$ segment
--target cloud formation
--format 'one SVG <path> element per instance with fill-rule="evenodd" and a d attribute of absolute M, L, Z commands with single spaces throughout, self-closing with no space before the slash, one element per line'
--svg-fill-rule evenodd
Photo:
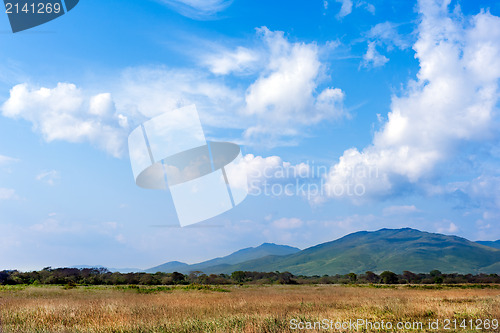
<path fill-rule="evenodd" d="M 203 57 L 202 68 L 194 69 L 173 69 L 162 66 L 129 68 L 122 71 L 118 78 L 107 82 L 103 93 L 92 94 L 72 83 L 59 83 L 54 87 L 38 87 L 27 83 L 15 85 L 11 90 L 9 99 L 0 107 L 2 115 L 10 118 L 27 120 L 33 124 L 33 130 L 41 134 L 47 142 L 62 140 L 70 142 L 87 142 L 117 157 L 123 156 L 126 138 L 130 130 L 145 120 L 187 105 L 196 104 L 205 128 L 235 129 L 242 133 L 240 138 L 234 136 L 231 140 L 250 145 L 265 145 L 270 148 L 275 146 L 296 144 L 301 137 L 307 134 L 306 128 L 325 120 L 335 120 L 345 115 L 343 104 L 345 94 L 340 88 L 320 86 L 324 77 L 324 66 L 319 59 L 319 47 L 314 43 L 289 42 L 281 31 L 271 31 L 265 27 L 257 29 L 258 42 L 256 47 L 250 48 L 240 46 L 232 50 L 226 49 L 217 53 L 209 53 Z M 233 75 L 237 81 L 242 71 L 251 74 L 251 80 L 244 78 L 236 85 L 227 83 L 225 76 Z"/>
<path fill-rule="evenodd" d="M 458 226 L 454 223 L 450 221 L 446 220 L 445 220 L 441 222 L 437 224 L 436 223 L 438 233 L 450 234 L 454 234 L 459 230 Z"/>
<path fill-rule="evenodd" d="M 240 112 L 239 116 L 242 127 L 246 127 L 244 135 L 245 142 L 251 144 L 263 142 L 270 146 L 283 144 L 292 137 L 297 137 L 305 127 L 316 124 L 324 120 L 338 119 L 346 114 L 343 105 L 345 94 L 341 89 L 333 87 L 327 87 L 319 89 L 324 73 L 324 65 L 319 59 L 320 47 L 314 43 L 289 42 L 282 31 L 272 31 L 265 27 L 257 28 L 258 43 L 254 48 L 237 47 L 233 50 L 224 50 L 205 56 L 201 63 L 213 73 L 219 75 L 238 75 L 242 73 L 258 77 L 242 91 L 233 91 L 234 95 L 240 94 L 244 95 L 244 100 L 237 102 L 235 106 Z"/>
<path fill-rule="evenodd" d="M 36 87 L 26 84 L 18 84 L 11 89 L 9 99 L 0 107 L 3 116 L 15 119 L 23 119 L 29 121 L 33 124 L 33 130 L 40 133 L 47 142 L 62 140 L 70 142 L 90 142 L 114 156 L 121 156 L 123 152 L 123 139 L 127 133 L 127 127 L 124 115 L 117 114 L 110 93 L 105 93 L 92 96 L 87 95 L 73 84 L 59 82 L 55 88 Z"/>
<path fill-rule="evenodd" d="M 398 33 L 398 26 L 392 22 L 386 21 L 387 22 L 380 23 L 374 26 L 366 33 L 367 43 L 367 52 L 363 55 L 363 59 L 361 66 L 368 68 L 372 68 L 384 66 L 390 59 L 378 52 L 377 47 L 385 47 L 388 52 L 396 48 L 402 50 L 407 49 L 410 45 L 408 40 Z"/>
<path fill-rule="evenodd" d="M 352 11 L 353 4 L 351 0 L 337 0 L 335 1 L 341 3 L 341 8 L 338 14 L 337 15 L 337 19 L 341 19 L 346 16 L 350 14 Z"/>
<path fill-rule="evenodd" d="M 353 4 L 354 5 L 352 0 L 334 0 L 338 3 L 341 3 L 341 7 L 339 11 L 336 16 L 337 19 L 340 20 L 344 18 L 346 16 L 352 13 L 353 8 Z M 375 10 L 376 10 L 374 5 L 365 1 L 358 1 L 355 3 L 355 7 L 364 9 L 370 13 L 375 15 Z M 328 1 L 324 1 L 323 4 L 325 10 L 327 10 L 329 5 Z"/>
<path fill-rule="evenodd" d="M 241 46 L 232 51 L 229 51 L 208 55 L 203 61 L 212 73 L 219 75 L 226 75 L 232 73 L 241 73 L 250 70 L 252 65 L 254 65 L 259 58 L 259 54 L 255 51 Z"/>
<path fill-rule="evenodd" d="M 244 113 L 257 119 L 258 124 L 250 127 L 245 132 L 245 138 L 256 140 L 260 137 L 275 137 L 280 135 L 289 136 L 297 135 L 299 129 L 306 125 L 312 125 L 326 119 L 338 119 L 344 115 L 343 105 L 344 93 L 338 88 L 329 87 L 317 92 L 322 72 L 322 65 L 319 59 L 317 44 L 291 43 L 284 37 L 284 33 L 279 31 L 274 32 L 264 27 L 258 30 L 269 51 L 265 68 L 261 71 L 256 81 L 249 86 L 246 92 Z"/>
<path fill-rule="evenodd" d="M 355 148 L 347 149 L 332 168 L 326 180 L 325 188 L 329 197 L 337 197 L 330 189 L 337 183 L 361 184 L 365 188 L 367 197 L 383 197 L 395 194 L 403 188 L 414 185 L 433 176 L 437 165 L 453 156 L 455 149 L 460 142 L 485 140 L 495 129 L 492 122 L 499 96 L 498 81 L 500 77 L 500 18 L 492 15 L 488 12 L 481 12 L 466 22 L 450 14 L 448 10 L 449 1 L 438 1 L 424 0 L 419 2 L 419 11 L 421 18 L 418 31 L 418 39 L 413 47 L 420 64 L 420 68 L 416 80 L 409 81 L 407 91 L 401 97 L 393 97 L 388 119 L 381 130 L 375 133 L 372 144 L 360 151 Z M 376 170 L 375 176 L 366 177 L 350 171 L 358 169 Z"/>
<path fill-rule="evenodd" d="M 250 193 L 256 195 L 263 194 L 264 188 L 276 184 L 282 184 L 291 183 L 295 186 L 295 179 L 311 177 L 311 166 L 305 163 L 300 163 L 295 165 L 283 160 L 281 157 L 277 156 L 262 157 L 251 154 L 246 154 L 242 159 L 234 168 L 232 178 L 234 186 L 243 188 L 244 185 L 247 185 Z M 288 194 L 283 190 L 281 194 Z"/>
<path fill-rule="evenodd" d="M 374 42 L 369 42 L 367 51 L 363 56 L 363 66 L 366 67 L 380 67 L 386 64 L 389 60 L 388 58 L 383 55 L 380 54 L 376 49 L 376 43 Z"/>
<path fill-rule="evenodd" d="M 402 50 L 408 48 L 410 45 L 409 41 L 400 34 L 399 34 L 397 29 L 398 25 L 392 22 L 388 21 L 374 25 L 366 34 L 366 37 L 371 40 L 378 42 L 376 43 L 387 45 L 389 49 L 396 47 Z"/>

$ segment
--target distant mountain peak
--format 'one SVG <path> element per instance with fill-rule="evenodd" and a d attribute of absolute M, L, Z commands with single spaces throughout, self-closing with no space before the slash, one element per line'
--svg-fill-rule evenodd
<path fill-rule="evenodd" d="M 254 248 L 269 247 L 286 248 L 290 248 L 300 250 L 299 248 L 290 246 L 288 245 L 284 245 L 273 243 L 266 242 Z"/>
<path fill-rule="evenodd" d="M 205 273 L 231 273 L 236 270 L 261 271 L 288 271 L 294 274 L 313 275 L 357 273 L 368 271 L 380 272 L 387 270 L 399 273 L 406 270 L 418 273 L 427 273 L 434 269 L 447 273 L 500 273 L 500 250 L 493 248 L 496 243 L 500 247 L 500 242 L 473 242 L 461 237 L 422 231 L 406 227 L 398 229 L 385 228 L 374 231 L 360 231 L 349 234 L 338 239 L 301 250 L 290 246 L 266 242 L 258 246 L 241 249 L 226 256 L 191 265 L 174 261 L 146 270 L 150 272 L 160 271 L 188 273 L 192 271 L 201 271 Z"/>
<path fill-rule="evenodd" d="M 226 256 L 213 259 L 199 263 L 190 265 L 184 263 L 180 263 L 175 261 L 166 263 L 146 270 L 148 272 L 154 272 L 159 271 L 170 272 L 174 270 L 184 273 L 188 273 L 192 271 L 202 271 L 205 273 L 210 273 L 216 271 L 222 267 L 228 266 L 251 260 L 253 260 L 269 256 L 282 256 L 292 254 L 300 251 L 300 249 L 286 245 L 279 245 L 272 243 L 264 243 L 256 247 L 250 247 L 239 250 Z"/>
<path fill-rule="evenodd" d="M 450 273 L 500 273 L 500 251 L 480 245 L 461 237 L 421 231 L 416 229 L 409 228 L 391 229 L 385 228 L 375 231 L 362 231 L 349 234 L 339 239 L 311 247 L 291 255 L 280 257 L 267 257 L 249 261 L 227 267 L 221 267 L 220 271 L 225 273 L 237 270 L 262 271 L 287 271 L 299 275 L 325 275 L 345 274 L 350 272 L 361 273 L 368 271 L 380 272 L 387 270 L 399 273 L 405 270 L 416 272 L 428 272 L 435 269 Z"/>
<path fill-rule="evenodd" d="M 491 247 L 498 249 L 500 249 L 500 240 L 495 240 L 497 241 L 476 241 L 476 243 L 480 243 L 479 244 Z"/>

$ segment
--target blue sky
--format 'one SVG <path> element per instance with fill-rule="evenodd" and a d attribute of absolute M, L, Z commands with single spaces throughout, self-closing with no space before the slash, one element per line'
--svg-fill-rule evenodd
<path fill-rule="evenodd" d="M 489 1 L 289 1 L 209 0 L 105 1 L 85 0 L 63 17 L 28 31 L 12 34 L 6 14 L 0 16 L 0 144 L 0 269 L 15 268 L 25 270 L 81 264 L 147 268 L 173 259 L 193 263 L 268 241 L 303 248 L 334 239 L 354 231 L 406 227 L 462 236 L 472 240 L 500 240 L 500 156 L 498 122 L 500 59 L 500 4 Z M 127 150 L 127 136 L 136 126 L 155 116 L 193 103 L 197 106 L 207 139 L 240 143 L 244 157 L 242 176 L 247 174 L 252 191 L 245 201 L 234 209 L 192 227 L 180 228 L 169 192 L 139 189 L 134 183 Z M 270 188 L 283 189 L 289 183 L 288 193 L 266 193 Z M 292 175 L 300 170 L 305 172 L 301 178 Z M 288 178 L 281 177 L 279 171 L 289 172 Z"/>

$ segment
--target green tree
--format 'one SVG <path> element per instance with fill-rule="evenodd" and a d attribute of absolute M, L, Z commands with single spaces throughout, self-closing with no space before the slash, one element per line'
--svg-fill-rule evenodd
<path fill-rule="evenodd" d="M 418 281 L 418 275 L 410 271 L 403 271 L 403 277 L 407 282 L 408 283 L 416 283 L 414 282 Z"/>
<path fill-rule="evenodd" d="M 351 283 L 355 283 L 357 280 L 357 275 L 354 273 L 352 272 L 348 274 L 347 275 Z"/>
<path fill-rule="evenodd" d="M 289 272 L 278 273 L 279 279 L 278 277 L 278 282 L 282 284 L 294 284 L 297 282 L 291 278 L 293 278 L 293 275 Z"/>
<path fill-rule="evenodd" d="M 398 283 L 398 276 L 394 273 L 390 271 L 385 271 L 379 275 L 382 281 L 382 283 L 387 284 L 394 284 Z"/>
<path fill-rule="evenodd" d="M 437 270 L 432 270 L 430 273 L 431 276 L 434 277 L 440 276 L 442 275 L 441 271 Z"/>
<path fill-rule="evenodd" d="M 185 276 L 181 273 L 177 272 L 173 272 L 171 276 L 172 276 L 172 280 L 174 284 L 178 284 L 184 282 L 185 280 Z"/>
<path fill-rule="evenodd" d="M 443 282 L 443 277 L 441 276 L 435 276 L 434 279 L 434 283 L 437 284 L 442 284 Z"/>
<path fill-rule="evenodd" d="M 246 277 L 245 272 L 241 271 L 235 271 L 231 274 L 231 278 L 236 281 L 240 283 L 244 281 L 245 277 Z"/>
<path fill-rule="evenodd" d="M 373 272 L 371 271 L 367 271 L 366 273 L 365 271 L 365 276 L 366 280 L 370 283 L 377 283 L 379 280 L 379 276 Z"/>

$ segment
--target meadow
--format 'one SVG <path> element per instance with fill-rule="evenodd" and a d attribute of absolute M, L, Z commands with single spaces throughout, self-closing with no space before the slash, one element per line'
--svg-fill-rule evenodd
<path fill-rule="evenodd" d="M 494 320 L 500 320 L 500 285 L 475 286 L 397 285 L 392 286 L 372 285 L 345 286 L 341 285 L 252 285 L 206 286 L 201 285 L 169 286 L 0 286 L 0 333 L 19 332 L 213 332 L 388 332 L 495 332 Z M 358 320 L 363 320 L 364 325 L 352 326 Z"/>

